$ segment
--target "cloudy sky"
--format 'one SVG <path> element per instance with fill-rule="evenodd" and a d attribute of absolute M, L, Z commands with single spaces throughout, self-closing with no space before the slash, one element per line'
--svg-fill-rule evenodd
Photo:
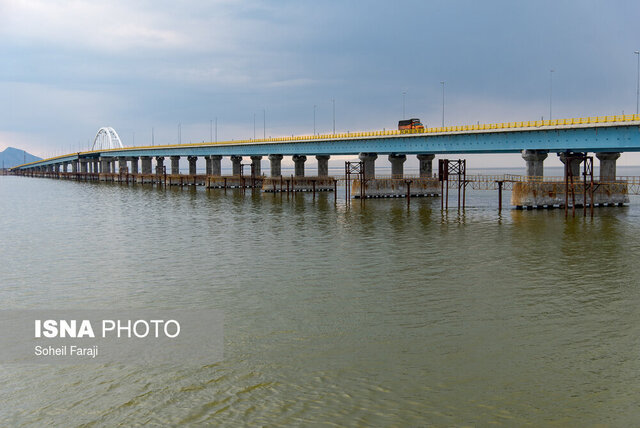
<path fill-rule="evenodd" d="M 575 117 L 636 112 L 637 57 L 633 51 L 640 49 L 640 3 L 629 1 L 399 1 L 300 0 L 256 1 L 208 0 L 157 1 L 0 0 L 0 151 L 10 145 L 44 156 L 86 149 L 100 126 L 114 126 L 126 145 L 150 144 L 153 127 L 155 143 L 177 143 L 180 126 L 182 142 L 210 140 L 211 121 L 217 119 L 219 141 L 253 137 L 255 114 L 257 135 L 262 136 L 265 115 L 267 136 L 313 133 L 314 104 L 318 133 L 332 130 L 332 99 L 335 103 L 337 131 L 393 129 L 401 117 L 404 93 L 406 117 L 419 117 L 429 126 L 440 125 L 442 112 L 442 84 L 445 80 L 445 120 L 447 124 L 484 123 L 549 118 L 550 72 L 553 68 L 553 118 Z"/>

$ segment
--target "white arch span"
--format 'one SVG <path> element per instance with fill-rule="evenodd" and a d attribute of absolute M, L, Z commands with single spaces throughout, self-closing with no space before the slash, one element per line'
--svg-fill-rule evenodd
<path fill-rule="evenodd" d="M 116 131 L 111 127 L 101 127 L 97 133 L 94 139 L 92 150 L 104 150 L 109 149 L 124 148 L 124 147 L 120 138 Z"/>

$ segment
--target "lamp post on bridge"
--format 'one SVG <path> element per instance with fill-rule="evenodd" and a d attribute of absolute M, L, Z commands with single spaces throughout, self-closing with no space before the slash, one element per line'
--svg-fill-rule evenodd
<path fill-rule="evenodd" d="M 404 90 L 402 93 L 402 118 L 404 121 L 405 117 L 405 99 L 406 93 Z"/>
<path fill-rule="evenodd" d="M 442 127 L 444 127 L 445 119 L 445 81 L 441 81 L 442 89 Z"/>
<path fill-rule="evenodd" d="M 639 105 L 640 93 L 640 51 L 635 50 L 634 53 L 637 57 L 637 80 L 636 101 L 636 115 L 640 114 L 639 113 L 638 109 Z"/>
<path fill-rule="evenodd" d="M 315 137 L 316 133 L 316 111 L 317 105 L 314 104 L 313 109 L 313 134 Z"/>
<path fill-rule="evenodd" d="M 552 120 L 552 76 L 554 71 L 552 68 L 550 71 L 550 97 L 549 116 L 549 120 Z"/>

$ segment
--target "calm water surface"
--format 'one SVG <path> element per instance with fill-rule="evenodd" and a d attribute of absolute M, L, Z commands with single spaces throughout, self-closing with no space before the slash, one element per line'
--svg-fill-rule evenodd
<path fill-rule="evenodd" d="M 497 211 L 497 192 L 470 192 L 467 211 L 441 213 L 439 198 L 413 199 L 409 208 L 404 200 L 372 200 L 347 207 L 330 194 L 289 196 L 236 191 L 81 183 L 32 178 L 0 177 L 0 308 L 217 308 L 225 313 L 225 360 L 202 367 L 158 366 L 0 366 L 0 426 L 70 426 L 157 425 L 440 426 L 463 425 L 631 426 L 640 424 L 640 201 L 633 197 L 630 207 L 597 209 L 594 219 L 564 219 L 564 211 Z"/>

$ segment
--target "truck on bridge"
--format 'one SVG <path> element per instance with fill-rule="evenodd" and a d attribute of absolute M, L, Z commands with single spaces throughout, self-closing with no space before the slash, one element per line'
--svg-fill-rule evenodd
<path fill-rule="evenodd" d="M 413 119 L 404 120 L 400 120 L 398 123 L 398 130 L 403 131 L 414 130 L 424 130 L 425 128 L 424 126 L 418 118 L 411 118 Z"/>

